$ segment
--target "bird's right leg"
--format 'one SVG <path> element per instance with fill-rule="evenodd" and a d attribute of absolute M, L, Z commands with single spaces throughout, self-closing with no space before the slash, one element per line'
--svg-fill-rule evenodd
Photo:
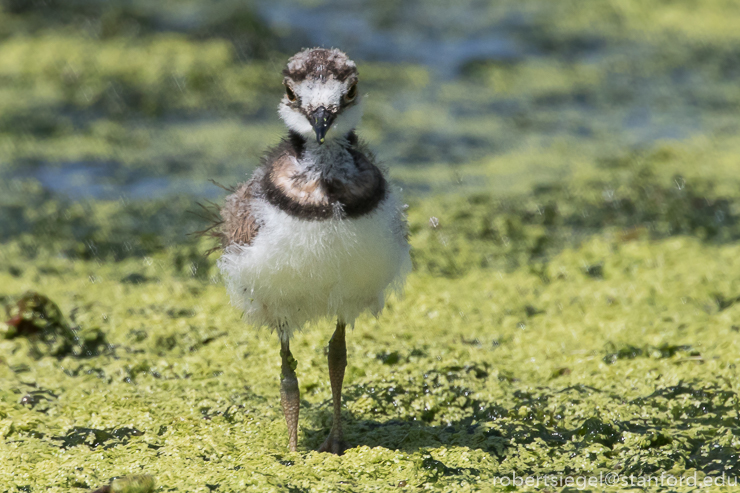
<path fill-rule="evenodd" d="M 338 455 L 342 455 L 349 446 L 343 439 L 343 433 L 341 415 L 341 396 L 344 376 L 347 363 L 346 341 L 345 340 L 346 324 L 338 319 L 336 329 L 329 343 L 328 358 L 328 362 L 333 402 L 333 424 L 329 435 L 319 449 L 319 452 L 329 452 Z"/>
<path fill-rule="evenodd" d="M 286 337 L 284 340 L 281 333 L 281 350 L 280 352 L 282 361 L 281 372 L 281 385 L 280 390 L 281 402 L 289 434 L 289 450 L 295 452 L 297 448 L 297 434 L 300 402 L 299 401 L 300 395 L 296 373 L 297 362 L 293 357 L 289 348 L 289 342 Z"/>

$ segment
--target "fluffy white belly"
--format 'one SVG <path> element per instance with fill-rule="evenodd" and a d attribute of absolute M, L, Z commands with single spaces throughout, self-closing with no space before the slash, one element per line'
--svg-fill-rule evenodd
<path fill-rule="evenodd" d="M 293 330 L 299 329 L 308 321 L 328 316 L 337 316 L 350 326 L 359 314 L 368 308 L 376 316 L 383 309 L 387 288 L 401 288 L 404 278 L 411 268 L 404 216 L 395 197 L 390 193 L 373 212 L 356 219 L 332 219 L 320 221 L 300 220 L 264 202 L 253 210 L 262 224 L 251 246 L 230 245 L 217 263 L 226 280 L 232 304 L 243 311 L 247 320 L 258 327 L 265 325 L 279 329 L 283 337 L 290 337 Z"/>

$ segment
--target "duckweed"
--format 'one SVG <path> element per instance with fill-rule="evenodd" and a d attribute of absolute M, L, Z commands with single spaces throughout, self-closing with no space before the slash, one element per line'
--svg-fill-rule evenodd
<path fill-rule="evenodd" d="M 602 233 L 552 255 L 539 272 L 526 264 L 507 271 L 475 268 L 453 277 L 434 276 L 419 269 L 410 277 L 405 298 L 392 300 L 381 319 L 362 318 L 348 338 L 349 360 L 345 391 L 346 434 L 353 447 L 341 458 L 315 453 L 332 423 L 324 350 L 330 331 L 330 321 L 315 324 L 296 336 L 294 343 L 302 395 L 299 453 L 288 453 L 278 396 L 279 346 L 274 335 L 244 326 L 216 282 L 175 270 L 172 251 L 110 263 L 40 254 L 29 264 L 13 252 L 13 243 L 3 245 L 3 258 L 24 266 L 23 274 L 0 273 L 6 304 L 17 307 L 16 294 L 33 287 L 55 302 L 64 318 L 75 312 L 80 327 L 99 326 L 110 349 L 89 356 L 70 353 L 29 356 L 34 341 L 20 335 L 0 341 L 2 468 L 0 479 L 6 491 L 87 491 L 110 483 L 112 478 L 144 473 L 157 479 L 158 490 L 199 491 L 382 489 L 399 485 L 461 491 L 492 486 L 495 476 L 555 473 L 568 476 L 616 471 L 626 474 L 737 474 L 739 442 L 731 430 L 738 428 L 737 359 L 739 339 L 735 317 L 739 304 L 717 303 L 717 292 L 729 299 L 735 296 L 740 270 L 738 247 L 732 243 L 709 243 L 685 234 L 657 239 Z M 584 274 L 582 265 L 598 260 L 604 268 L 601 278 Z M 157 282 L 123 282 L 132 271 Z M 415 239 L 418 251 L 427 246 Z"/>

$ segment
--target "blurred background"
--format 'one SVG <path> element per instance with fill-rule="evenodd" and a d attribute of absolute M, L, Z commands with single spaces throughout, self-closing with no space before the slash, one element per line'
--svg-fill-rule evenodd
<path fill-rule="evenodd" d="M 734 0 L 461 0 L 455 1 L 323 0 L 0 0 L 0 242 L 15 241 L 22 256 L 33 258 L 41 249 L 73 257 L 118 260 L 182 246 L 184 271 L 214 274 L 213 264 L 201 258 L 202 246 L 186 234 L 207 224 L 195 214 L 198 201 L 218 200 L 226 193 L 208 180 L 232 186 L 250 174 L 267 147 L 276 144 L 285 131 L 275 112 L 282 90 L 280 72 L 288 57 L 305 46 L 341 47 L 359 64 L 366 114 L 360 130 L 410 204 L 416 268 L 454 277 L 473 267 L 510 267 L 546 258 L 549 252 L 607 227 L 627 237 L 693 234 L 711 242 L 737 239 L 740 78 L 740 4 Z"/>

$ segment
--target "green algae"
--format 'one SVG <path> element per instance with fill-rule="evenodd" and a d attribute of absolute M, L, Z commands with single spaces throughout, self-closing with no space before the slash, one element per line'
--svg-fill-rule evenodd
<path fill-rule="evenodd" d="M 154 490 L 155 484 L 154 480 L 151 476 L 143 475 L 131 476 L 116 479 L 109 485 L 104 486 L 95 490 L 93 493 L 150 493 Z"/>
<path fill-rule="evenodd" d="M 110 487 L 111 493 L 149 493 L 154 490 L 155 482 L 151 476 L 133 476 L 131 477 L 117 479 L 113 481 Z"/>
<path fill-rule="evenodd" d="M 402 486 L 451 491 L 486 489 L 503 475 L 554 474 L 569 477 L 618 471 L 623 474 L 736 475 L 738 449 L 737 353 L 738 263 L 736 199 L 712 179 L 678 182 L 659 167 L 682 171 L 684 158 L 655 151 L 615 166 L 606 178 L 568 180 L 508 198 L 486 193 L 414 199 L 409 210 L 415 268 L 403 299 L 391 299 L 381 319 L 362 318 L 349 336 L 345 396 L 346 439 L 354 446 L 341 458 L 314 453 L 331 427 L 331 393 L 324 358 L 332 321 L 313 324 L 293 341 L 302 401 L 298 454 L 289 453 L 279 401 L 279 345 L 275 335 L 247 328 L 228 304 L 212 260 L 201 257 L 207 244 L 166 244 L 116 257 L 102 249 L 64 250 L 50 234 L 46 248 L 26 248 L 33 237 L 13 239 L 1 246 L 3 301 L 11 306 L 30 288 L 42 293 L 82 330 L 94 329 L 105 335 L 106 350 L 81 359 L 75 353 L 29 357 L 34 342 L 22 336 L 0 341 L 0 428 L 4 468 L 0 482 L 9 491 L 89 491 L 118 477 L 143 473 L 155 477 L 160 491 L 368 490 Z M 88 223 L 104 229 L 120 204 L 100 203 L 102 209 L 88 217 Z M 118 229 L 105 236 L 125 244 L 133 231 Z M 71 233 L 65 240 L 75 245 L 81 240 Z"/>
<path fill-rule="evenodd" d="M 86 491 L 117 477 L 142 472 L 153 476 L 162 490 L 201 491 L 377 489 L 400 485 L 462 491 L 488 487 L 497 476 L 554 473 L 573 475 L 618 471 L 627 474 L 674 473 L 737 474 L 738 429 L 737 358 L 739 340 L 736 323 L 738 304 L 721 302 L 736 297 L 740 254 L 735 244 L 711 244 L 686 235 L 657 239 L 600 234 L 552 256 L 541 274 L 524 266 L 508 271 L 474 269 L 453 278 L 412 274 L 405 298 L 392 300 L 380 320 L 362 318 L 348 337 L 349 364 L 345 389 L 346 439 L 355 446 L 340 458 L 314 453 L 331 426 L 330 393 L 324 352 L 332 322 L 317 323 L 296 336 L 293 347 L 302 395 L 299 453 L 289 453 L 278 397 L 280 347 L 275 336 L 245 327 L 227 301 L 222 286 L 176 271 L 168 253 L 111 263 L 41 256 L 20 275 L 0 274 L 0 283 L 11 294 L 33 286 L 57 302 L 64 314 L 84 306 L 88 324 L 99 324 L 114 352 L 80 360 L 72 356 L 28 360 L 22 338 L 1 341 L 3 393 L 1 411 L 3 478 L 7 490 Z M 601 263 L 602 276 L 586 275 L 583 264 Z M 133 271 L 155 282 L 121 282 Z M 53 267 L 59 274 L 38 276 L 39 270 Z M 25 395 L 38 396 L 35 407 Z"/>

